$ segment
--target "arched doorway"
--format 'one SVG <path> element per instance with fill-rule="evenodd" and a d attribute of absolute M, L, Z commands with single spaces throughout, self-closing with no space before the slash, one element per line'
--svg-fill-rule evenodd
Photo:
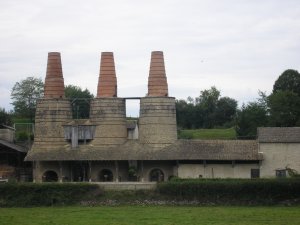
<path fill-rule="evenodd" d="M 159 182 L 164 181 L 164 172 L 163 174 L 162 170 L 158 169 L 153 169 L 152 171 L 151 169 L 149 180 L 153 182 Z"/>
<path fill-rule="evenodd" d="M 112 182 L 113 180 L 113 174 L 111 170 L 107 169 L 102 169 L 104 170 L 100 171 L 99 175 L 98 180 L 102 182 Z"/>
<path fill-rule="evenodd" d="M 48 170 L 50 171 L 46 171 L 43 175 L 43 179 L 42 177 L 43 182 L 57 182 L 58 180 L 58 176 L 56 172 L 54 171 Z"/>

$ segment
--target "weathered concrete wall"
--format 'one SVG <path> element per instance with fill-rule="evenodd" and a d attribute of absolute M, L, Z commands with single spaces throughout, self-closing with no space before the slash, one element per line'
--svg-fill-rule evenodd
<path fill-rule="evenodd" d="M 90 118 L 92 123 L 96 125 L 96 129 L 94 139 L 91 144 L 98 147 L 111 147 L 116 146 L 122 144 L 127 140 L 127 136 L 125 104 L 125 99 L 121 98 L 110 98 L 97 98 L 92 100 L 91 103 Z"/>
<path fill-rule="evenodd" d="M 177 139 L 176 111 L 175 106 L 175 98 L 167 97 L 144 97 L 146 98 L 141 98 L 140 103 L 139 133 L 139 141 L 150 145 L 155 148 L 160 148 L 172 143 L 176 141 Z"/>
<path fill-rule="evenodd" d="M 0 129 L 0 139 L 10 142 L 13 142 L 14 140 L 14 131 L 10 129 Z"/>
<path fill-rule="evenodd" d="M 71 104 L 69 100 L 63 99 L 42 99 L 38 101 L 35 119 L 35 138 L 34 143 L 32 149 L 43 149 L 47 150 L 56 149 L 65 145 L 69 143 L 64 139 L 64 132 L 63 125 L 71 121 L 72 117 Z"/>
<path fill-rule="evenodd" d="M 237 164 L 233 165 L 229 164 L 205 164 L 207 165 L 201 164 L 179 164 L 178 169 L 178 177 L 183 178 L 197 178 L 201 177 L 206 178 L 251 178 L 251 169 L 259 169 L 259 164 Z"/>
<path fill-rule="evenodd" d="M 276 175 L 276 170 L 279 169 L 284 169 L 288 167 L 297 171 L 300 173 L 300 143 L 260 143 L 259 146 L 259 151 L 263 153 L 264 160 L 262 161 L 261 170 L 261 177 L 275 177 Z"/>

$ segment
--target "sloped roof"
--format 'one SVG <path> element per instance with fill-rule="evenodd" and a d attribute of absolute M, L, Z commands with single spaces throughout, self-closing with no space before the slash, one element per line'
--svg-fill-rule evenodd
<path fill-rule="evenodd" d="M 37 146 L 30 151 L 29 152 L 26 158 L 27 161 L 55 161 L 62 160 L 60 161 L 79 160 L 123 160 L 262 160 L 261 155 L 258 154 L 258 145 L 256 141 L 224 140 L 178 140 L 173 144 L 158 150 L 153 148 L 146 144 L 142 144 L 135 140 L 128 140 L 125 144 L 112 148 L 97 148 L 89 145 L 81 146 L 77 149 L 71 149 L 70 146 L 65 146 L 60 148 L 48 150 L 39 150 Z"/>
<path fill-rule="evenodd" d="M 261 127 L 259 128 L 258 129 L 258 141 L 261 143 L 295 143 L 300 142 L 300 127 Z"/>
<path fill-rule="evenodd" d="M 19 152 L 26 153 L 27 151 L 27 149 L 25 147 L 21 146 L 15 144 L 4 140 L 0 140 L 0 146 L 2 145 L 10 149 L 12 149 Z"/>

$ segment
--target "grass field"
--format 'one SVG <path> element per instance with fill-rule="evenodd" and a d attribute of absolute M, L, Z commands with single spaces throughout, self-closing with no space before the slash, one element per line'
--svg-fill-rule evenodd
<path fill-rule="evenodd" d="M 234 128 L 230 128 L 226 129 L 204 129 L 186 130 L 181 130 L 179 134 L 179 138 L 198 139 L 236 139 L 236 133 Z"/>
<path fill-rule="evenodd" d="M 57 224 L 62 225 L 70 224 L 75 225 L 84 225 L 103 224 L 110 225 L 114 224 L 119 225 L 126 225 L 143 224 L 148 225 L 153 224 L 174 225 L 178 224 L 182 225 L 203 224 L 207 225 L 212 224 L 217 225 L 222 224 L 247 225 L 251 224 L 256 225 L 300 225 L 300 207 L 198 207 L 144 206 L 116 206 L 114 207 L 58 207 L 26 208 L 0 208 L 0 225 L 10 225 L 14 224 L 23 225 L 51 225 Z"/>

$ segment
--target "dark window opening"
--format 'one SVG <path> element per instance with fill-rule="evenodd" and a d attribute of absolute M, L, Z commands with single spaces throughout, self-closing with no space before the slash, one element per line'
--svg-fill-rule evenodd
<path fill-rule="evenodd" d="M 260 176 L 260 170 L 258 169 L 251 169 L 251 176 L 252 180 L 254 178 L 259 178 Z"/>
<path fill-rule="evenodd" d="M 279 178 L 285 178 L 287 176 L 286 171 L 285 169 L 279 169 L 281 170 L 276 170 L 276 177 Z"/>
<path fill-rule="evenodd" d="M 111 170 L 107 169 L 103 169 L 99 174 L 99 176 L 98 180 L 102 182 L 112 182 L 113 180 L 113 174 Z"/>
<path fill-rule="evenodd" d="M 47 171 L 43 174 L 42 181 L 45 182 L 57 182 L 58 180 L 58 176 L 56 172 L 54 171 Z"/>
<path fill-rule="evenodd" d="M 72 166 L 72 181 L 77 182 L 89 181 L 88 180 L 88 166 L 87 162 L 75 162 Z"/>

